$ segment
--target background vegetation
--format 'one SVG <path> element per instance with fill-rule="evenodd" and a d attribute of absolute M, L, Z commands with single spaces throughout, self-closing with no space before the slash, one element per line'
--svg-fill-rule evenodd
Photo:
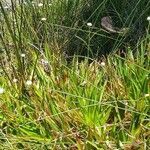
<path fill-rule="evenodd" d="M 36 1 L 22 0 L 18 1 L 12 0 L 8 6 L 4 1 L 0 1 L 0 106 L 0 147 L 10 149 L 80 149 L 98 150 L 113 149 L 149 149 L 149 130 L 150 126 L 149 119 L 150 86 L 149 81 L 150 73 L 149 69 L 150 63 L 150 23 L 147 19 L 150 8 L 150 2 L 146 0 L 126 0 L 122 1 L 112 0 L 51 0 Z M 127 32 L 119 33 L 112 33 L 101 27 L 101 19 L 106 16 L 111 16 L 114 26 L 121 29 L 125 28 Z"/>

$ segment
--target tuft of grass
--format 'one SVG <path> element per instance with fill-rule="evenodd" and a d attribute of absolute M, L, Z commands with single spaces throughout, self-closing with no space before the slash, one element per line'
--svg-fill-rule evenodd
<path fill-rule="evenodd" d="M 150 72 L 150 59 L 149 55 L 150 47 L 150 39 L 149 32 L 143 34 L 143 37 L 137 42 L 135 47 L 130 46 L 124 42 L 124 36 L 117 35 L 117 38 L 103 33 L 104 31 L 93 27 L 87 26 L 87 22 L 97 25 L 101 12 L 108 13 L 113 12 L 121 19 L 124 14 L 116 2 L 107 0 L 103 1 L 66 0 L 60 1 L 56 0 L 49 4 L 49 0 L 42 3 L 32 3 L 28 0 L 25 4 L 21 0 L 16 6 L 16 1 L 11 1 L 11 7 L 7 11 L 0 0 L 1 23 L 0 28 L 1 32 L 0 37 L 0 117 L 0 146 L 4 149 L 77 149 L 88 149 L 149 149 L 149 130 L 150 126 L 149 119 L 150 82 L 149 78 Z M 125 17 L 126 26 L 131 26 L 131 22 L 139 17 L 134 15 L 138 12 L 140 6 L 144 6 L 144 2 L 140 0 L 135 5 L 131 5 L 126 2 L 119 5 L 123 8 L 128 4 L 127 14 L 128 18 Z M 106 48 L 104 45 L 111 40 L 115 41 L 114 45 L 110 47 L 112 50 L 119 49 L 119 53 L 114 53 L 104 57 L 94 59 L 89 56 L 96 56 L 99 54 L 92 50 L 99 48 L 96 43 L 102 44 L 101 47 Z M 70 59 L 67 49 L 68 47 L 71 54 L 77 53 L 73 49 L 78 50 L 77 55 L 72 56 L 69 63 L 66 58 Z M 121 54 L 120 44 L 125 45 L 125 53 Z M 145 15 L 149 7 L 149 1 L 141 17 Z M 86 58 L 79 54 L 87 54 Z M 121 25 L 124 24 L 124 20 Z"/>
<path fill-rule="evenodd" d="M 148 148 L 149 112 L 149 95 L 150 91 L 149 82 L 149 57 L 145 53 L 144 40 L 141 44 L 143 49 L 139 49 L 139 53 L 135 58 L 131 50 L 126 54 L 126 58 L 122 58 L 118 55 L 112 55 L 101 62 L 95 60 L 89 64 L 88 59 L 86 59 L 80 63 L 75 56 L 69 67 L 67 66 L 65 61 L 54 55 L 51 55 L 48 50 L 44 56 L 44 60 L 38 57 L 38 61 L 35 52 L 32 56 L 33 60 L 28 69 L 28 73 L 26 75 L 24 91 L 20 92 L 20 87 L 22 84 L 20 80 L 12 83 L 13 79 L 9 80 L 6 76 L 1 76 L 1 87 L 5 90 L 3 94 L 0 94 L 1 108 L 0 116 L 1 120 L 1 147 L 7 148 L 11 146 L 13 149 L 28 148 L 39 148 L 41 147 L 51 149 L 67 148 L 88 149 L 104 149 L 108 148 L 112 149 L 119 148 L 125 149 L 130 148 Z M 32 84 L 27 84 L 26 82 L 30 77 L 32 74 Z M 141 56 L 143 56 L 142 62 L 141 60 Z"/>

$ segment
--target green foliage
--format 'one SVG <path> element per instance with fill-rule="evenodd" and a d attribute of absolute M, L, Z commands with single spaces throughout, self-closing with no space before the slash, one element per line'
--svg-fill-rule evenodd
<path fill-rule="evenodd" d="M 32 54 L 33 61 L 28 67 L 29 72 L 26 75 L 24 91 L 20 92 L 20 87 L 22 84 L 20 78 L 17 78 L 17 82 L 14 82 L 12 77 L 1 76 L 1 85 L 5 90 L 3 94 L 0 94 L 1 110 L 0 114 L 1 124 L 1 147 L 6 147 L 10 146 L 15 149 L 23 148 L 35 148 L 44 147 L 49 149 L 53 149 L 61 147 L 64 149 L 74 147 L 81 149 L 105 149 L 108 147 L 114 149 L 114 148 L 139 147 L 144 148 L 144 146 L 148 147 L 148 134 L 147 136 L 149 125 L 149 84 L 149 59 L 146 54 L 142 63 L 139 58 L 145 53 L 140 53 L 135 57 L 131 57 L 132 51 L 126 54 L 125 60 L 118 55 L 112 55 L 101 63 L 95 60 L 90 65 L 87 60 L 80 63 L 78 62 L 78 58 L 74 58 L 69 67 L 66 64 L 60 57 L 50 54 L 47 46 L 45 46 L 46 54 L 43 56 L 46 61 L 45 64 L 51 70 L 48 72 L 40 61 L 44 59 L 39 58 L 37 63 L 36 56 L 36 52 Z M 27 84 L 27 80 L 32 74 L 32 84 Z M 142 49 L 146 50 L 144 46 Z M 25 56 L 25 63 L 27 61 Z"/>
<path fill-rule="evenodd" d="M 11 8 L 11 12 L 7 10 L 7 13 L 13 16 L 11 23 L 11 25 L 8 21 L 9 17 L 6 18 L 6 15 L 4 15 L 4 10 L 1 11 L 5 17 L 8 30 L 12 33 L 13 28 L 17 28 L 14 34 L 22 33 L 21 37 L 24 39 L 16 39 L 13 43 L 17 40 L 20 41 L 25 40 L 29 41 L 35 45 L 42 45 L 45 40 L 50 44 L 51 44 L 52 48 L 57 46 L 59 50 L 68 54 L 72 56 L 74 54 L 93 57 L 94 58 L 98 56 L 122 49 L 125 51 L 125 47 L 129 45 L 134 48 L 140 37 L 144 36 L 147 23 L 146 19 L 149 14 L 150 4 L 147 0 L 135 0 L 131 2 L 127 0 L 123 2 L 122 1 L 104 0 L 56 0 L 52 1 L 46 0 L 43 1 L 43 4 L 40 8 L 37 3 L 33 1 L 32 3 L 27 0 L 25 4 L 21 4 L 22 1 L 20 1 L 20 5 L 15 5 L 15 1 L 11 1 L 14 3 Z M 106 16 L 111 16 L 113 25 L 114 26 L 121 29 L 128 29 L 129 31 L 124 33 L 123 35 L 115 33 L 108 32 L 103 29 L 101 25 L 101 19 Z M 86 26 L 88 22 L 92 23 L 91 27 Z M 41 18 L 46 18 L 46 21 L 42 21 Z M 22 27 L 25 30 L 21 31 Z M 12 36 L 13 40 L 16 37 Z"/>
<path fill-rule="evenodd" d="M 0 106 L 0 147 L 5 149 L 90 149 L 104 150 L 106 149 L 149 149 L 149 129 L 150 125 L 149 121 L 150 89 L 149 83 L 150 67 L 150 59 L 149 55 L 150 47 L 150 42 L 149 27 L 145 21 L 148 13 L 149 3 L 145 0 L 133 1 L 134 3 L 128 1 L 98 0 L 55 0 L 53 1 L 43 0 L 43 3 L 31 3 L 29 0 L 25 5 L 20 0 L 18 5 L 16 1 L 12 1 L 11 8 L 7 9 L 3 5 L 2 1 L 0 1 L 1 24 L 0 25 Z M 112 16 L 115 26 L 132 28 L 127 35 L 113 34 L 106 31 L 100 27 L 100 18 L 108 15 Z M 90 58 L 112 51 L 118 50 L 119 51 L 104 57 L 94 59 Z M 65 54 L 71 55 L 76 54 L 81 56 L 73 56 L 68 64 Z M 142 30 L 135 32 L 137 25 Z M 92 22 L 92 27 L 86 24 Z M 129 40 L 133 37 L 133 43 Z M 123 47 L 123 53 L 119 49 Z M 135 39 L 140 37 L 140 41 Z M 138 33 L 142 31 L 142 34 Z"/>

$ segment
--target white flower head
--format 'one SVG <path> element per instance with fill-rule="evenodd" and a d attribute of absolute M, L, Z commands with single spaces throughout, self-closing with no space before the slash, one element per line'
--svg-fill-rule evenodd
<path fill-rule="evenodd" d="M 26 85 L 30 86 L 31 84 L 32 86 L 32 81 L 31 80 L 27 80 L 26 83 Z"/>
<path fill-rule="evenodd" d="M 104 67 L 106 65 L 105 62 L 101 62 L 100 65 L 102 67 Z"/>
<path fill-rule="evenodd" d="M 89 22 L 88 21 L 87 26 L 91 27 L 93 25 L 91 24 L 93 23 Z"/>
<path fill-rule="evenodd" d="M 51 2 L 49 5 L 50 6 L 52 6 Z"/>
<path fill-rule="evenodd" d="M 5 90 L 4 89 L 0 87 L 0 94 L 3 94 Z"/>
<path fill-rule="evenodd" d="M 148 16 L 147 19 L 147 21 L 150 21 L 150 16 Z"/>
<path fill-rule="evenodd" d="M 38 6 L 38 7 L 42 7 L 43 5 L 43 3 L 39 3 Z"/>
<path fill-rule="evenodd" d="M 41 18 L 42 21 L 46 21 L 48 19 L 44 18 Z"/>
<path fill-rule="evenodd" d="M 150 97 L 150 94 L 146 94 L 143 96 L 147 97 Z"/>
<path fill-rule="evenodd" d="M 15 83 L 18 81 L 15 77 L 13 80 L 14 84 Z"/>
<path fill-rule="evenodd" d="M 23 54 L 22 52 L 21 57 L 23 57 L 24 59 L 25 55 L 24 52 Z"/>

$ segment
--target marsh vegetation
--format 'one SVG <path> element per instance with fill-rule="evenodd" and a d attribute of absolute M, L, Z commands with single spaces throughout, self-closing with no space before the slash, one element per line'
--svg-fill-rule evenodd
<path fill-rule="evenodd" d="M 123 2 L 119 0 L 45 0 L 41 1 L 21 0 L 17 1 L 11 0 L 8 6 L 4 1 L 0 1 L 0 148 L 5 149 L 43 149 L 94 150 L 119 149 L 130 150 L 134 149 L 145 150 L 149 149 L 150 109 L 149 111 L 150 101 L 150 18 L 150 1 L 144 0 L 124 0 Z"/>

